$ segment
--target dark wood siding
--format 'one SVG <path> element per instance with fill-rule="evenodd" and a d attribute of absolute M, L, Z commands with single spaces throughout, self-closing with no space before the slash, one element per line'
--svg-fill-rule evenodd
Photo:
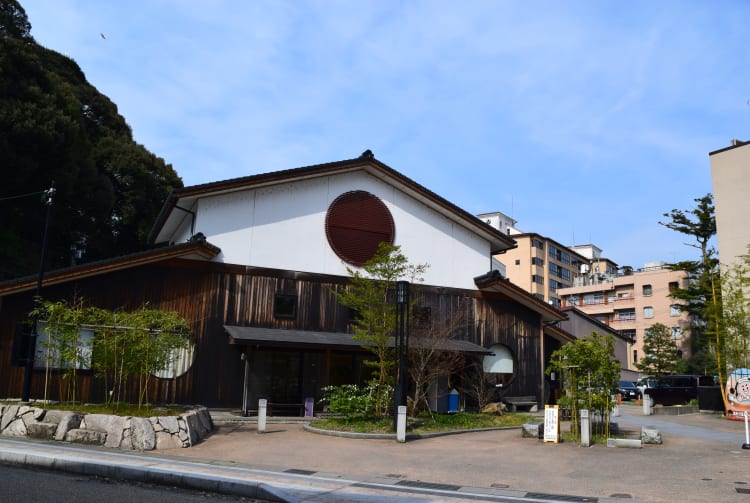
<path fill-rule="evenodd" d="M 332 291 L 344 287 L 347 278 L 275 270 L 257 269 L 220 264 L 174 260 L 165 264 L 138 267 L 72 283 L 44 288 L 43 297 L 50 300 L 82 298 L 89 304 L 111 309 L 134 309 L 145 303 L 155 308 L 176 311 L 191 322 L 196 344 L 196 354 L 193 366 L 186 374 L 174 380 L 155 379 L 149 394 L 150 401 L 201 404 L 213 407 L 238 407 L 241 403 L 243 380 L 243 363 L 240 358 L 241 346 L 230 345 L 223 324 L 322 331 L 349 332 L 349 310 L 338 303 Z M 507 346 L 514 352 L 517 377 L 508 391 L 513 394 L 537 395 L 540 378 L 540 319 L 538 314 L 496 294 L 413 285 L 412 294 L 417 304 L 429 308 L 433 321 L 452 324 L 455 338 L 467 340 L 486 347 L 499 343 Z M 16 323 L 24 320 L 31 307 L 32 293 L 25 293 L 0 298 L 0 397 L 20 397 L 24 369 L 11 366 L 11 353 Z M 296 294 L 298 299 L 296 319 L 273 318 L 275 293 Z M 85 372 L 80 378 L 80 400 L 85 401 L 102 401 L 105 393 L 102 381 Z M 40 399 L 43 393 L 43 372 L 35 372 L 31 396 Z M 49 387 L 51 396 L 56 393 L 57 384 Z M 131 388 L 130 397 L 136 396 Z"/>

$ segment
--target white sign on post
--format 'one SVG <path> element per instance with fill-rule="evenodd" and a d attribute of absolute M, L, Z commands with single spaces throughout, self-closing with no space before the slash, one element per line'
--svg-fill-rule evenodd
<path fill-rule="evenodd" d="M 545 405 L 544 437 L 544 442 L 549 442 L 558 443 L 559 439 L 559 410 L 558 405 Z"/>

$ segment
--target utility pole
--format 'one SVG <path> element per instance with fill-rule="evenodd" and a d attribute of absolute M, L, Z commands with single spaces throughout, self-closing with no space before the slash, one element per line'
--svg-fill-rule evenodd
<path fill-rule="evenodd" d="M 34 303 L 41 303 L 41 293 L 46 255 L 49 229 L 53 200 L 56 190 L 54 181 L 52 181 L 50 189 L 44 190 L 42 198 L 42 203 L 47 206 L 39 268 Z M 33 321 L 33 327 L 28 339 L 27 355 L 24 376 L 22 392 L 22 402 L 27 402 L 29 401 L 36 346 L 38 323 L 36 316 Z"/>

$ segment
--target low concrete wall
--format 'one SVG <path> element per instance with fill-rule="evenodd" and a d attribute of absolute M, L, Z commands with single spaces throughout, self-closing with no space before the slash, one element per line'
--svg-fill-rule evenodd
<path fill-rule="evenodd" d="M 198 407 L 178 416 L 156 416 L 148 418 L 130 417 L 100 414 L 87 414 L 35 407 L 30 405 L 0 405 L 0 435 L 11 436 L 25 436 L 34 438 L 92 444 L 128 450 L 146 450 L 190 447 L 198 443 L 212 431 L 213 425 L 208 409 L 204 407 Z"/>

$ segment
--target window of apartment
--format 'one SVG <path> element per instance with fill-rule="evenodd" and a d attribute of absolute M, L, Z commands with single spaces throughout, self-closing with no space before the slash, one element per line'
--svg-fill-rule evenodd
<path fill-rule="evenodd" d="M 532 275 L 532 282 L 539 284 L 544 284 L 544 277 L 540 275 Z"/>
<path fill-rule="evenodd" d="M 564 286 L 559 282 L 555 280 L 551 279 L 549 281 L 550 289 L 551 291 L 555 291 L 559 288 L 563 288 Z"/>
<path fill-rule="evenodd" d="M 532 247 L 537 248 L 543 250 L 544 248 L 544 243 L 540 240 L 536 238 L 532 238 L 531 245 L 532 243 Z"/>
<path fill-rule="evenodd" d="M 559 266 L 556 264 L 550 262 L 548 265 L 548 268 L 551 275 L 559 276 Z"/>
<path fill-rule="evenodd" d="M 578 306 L 579 304 L 579 296 L 577 295 L 568 295 L 566 299 L 566 304 L 572 306 Z"/>
<path fill-rule="evenodd" d="M 638 352 L 637 350 L 633 350 L 633 363 L 638 363 Z"/>
<path fill-rule="evenodd" d="M 672 282 L 671 281 L 668 285 L 669 291 L 671 293 L 678 289 L 679 287 L 679 283 L 676 281 Z"/>
<path fill-rule="evenodd" d="M 643 296 L 651 296 L 653 292 L 652 285 L 648 284 L 644 285 L 642 287 Z"/>
<path fill-rule="evenodd" d="M 636 340 L 636 330 L 634 329 L 629 329 L 625 330 L 621 330 L 619 331 L 621 335 L 625 338 L 629 340 L 634 341 Z"/>
<path fill-rule="evenodd" d="M 603 315 L 597 315 L 593 316 L 594 318 L 595 319 L 601 323 L 607 325 L 609 324 L 609 316 L 605 314 L 601 314 Z"/>
<path fill-rule="evenodd" d="M 616 295 L 613 293 L 609 293 L 607 297 L 607 302 L 610 303 L 616 302 Z"/>
<path fill-rule="evenodd" d="M 560 261 L 565 264 L 570 265 L 571 261 L 571 257 L 569 253 L 563 251 L 560 255 Z"/>
<path fill-rule="evenodd" d="M 617 294 L 618 300 L 625 300 L 630 298 L 630 292 L 620 292 Z"/>
<path fill-rule="evenodd" d="M 537 257 L 532 257 L 531 261 L 532 265 L 540 266 L 544 266 L 544 259 Z"/>
<path fill-rule="evenodd" d="M 604 296 L 602 292 L 597 292 L 595 293 L 589 293 L 583 295 L 583 305 L 589 305 L 604 304 Z"/>
<path fill-rule="evenodd" d="M 555 246 L 550 244 L 548 247 L 548 251 L 550 258 L 558 259 L 559 257 L 560 252 Z"/>
<path fill-rule="evenodd" d="M 561 301 L 560 299 L 555 297 L 551 297 L 550 300 L 550 304 L 555 307 L 558 308 L 561 306 Z"/>
<path fill-rule="evenodd" d="M 677 317 L 675 316 L 680 316 L 682 313 L 682 309 L 681 311 L 680 305 L 674 304 L 670 306 L 670 316 Z"/>
<path fill-rule="evenodd" d="M 567 281 L 571 281 L 572 279 L 572 274 L 570 270 L 566 268 L 560 268 L 560 275 L 563 280 Z"/>
<path fill-rule="evenodd" d="M 682 329 L 679 327 L 671 327 L 672 333 L 672 338 L 675 340 L 680 339 L 682 336 Z"/>
<path fill-rule="evenodd" d="M 540 300 L 544 301 L 544 295 L 539 293 L 536 293 L 532 295 L 539 300 Z"/>
<path fill-rule="evenodd" d="M 521 263 L 520 259 L 515 259 L 515 265 L 520 265 L 520 261 Z M 533 257 L 532 260 L 533 262 Z"/>
<path fill-rule="evenodd" d="M 653 318 L 654 316 L 654 310 L 652 306 L 647 306 L 643 308 L 643 314 L 644 318 Z"/>
<path fill-rule="evenodd" d="M 626 310 L 616 311 L 616 321 L 635 321 L 636 317 L 635 309 L 630 309 Z"/>
<path fill-rule="evenodd" d="M 276 318 L 291 319 L 296 318 L 297 295 L 291 295 L 275 293 L 274 312 L 274 317 Z"/>

